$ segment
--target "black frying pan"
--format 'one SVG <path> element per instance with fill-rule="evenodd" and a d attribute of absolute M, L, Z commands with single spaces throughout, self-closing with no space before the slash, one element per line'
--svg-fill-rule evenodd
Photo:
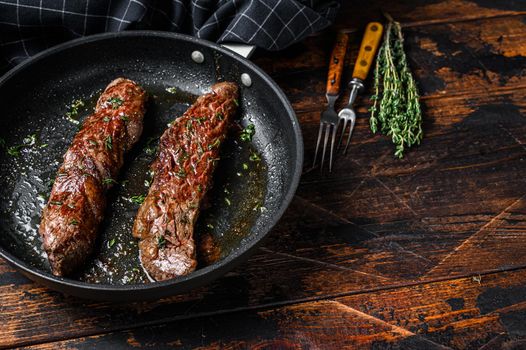
<path fill-rule="evenodd" d="M 187 36 L 169 33 L 137 31 L 105 34 L 86 37 L 54 47 L 34 57 L 13 69 L 0 79 L 0 136 L 5 142 L 4 151 L 0 152 L 0 255 L 28 277 L 58 291 L 86 298 L 119 301 L 153 299 L 187 291 L 221 276 L 248 256 L 268 233 L 282 215 L 294 195 L 302 169 L 303 147 L 300 129 L 292 108 L 281 90 L 263 71 L 246 59 L 212 43 Z M 229 138 L 216 172 L 214 186 L 209 199 L 210 206 L 202 212 L 197 227 L 197 234 L 209 233 L 220 248 L 221 259 L 210 265 L 201 265 L 199 269 L 187 276 L 163 282 L 149 282 L 140 267 L 137 252 L 137 244 L 131 235 L 131 228 L 138 206 L 131 201 L 132 196 L 146 193 L 147 167 L 155 155 L 149 151 L 168 123 L 187 108 L 197 96 L 207 91 L 216 81 L 235 81 L 241 88 L 239 123 L 242 127 L 250 122 L 256 125 L 256 134 L 251 142 L 241 142 L 234 132 Z M 65 116 L 72 101 L 79 99 L 87 104 L 79 112 L 80 121 L 91 112 L 95 99 L 110 81 L 122 75 L 141 84 L 150 94 L 142 140 L 128 157 L 118 185 L 110 192 L 107 213 L 94 254 L 83 270 L 68 278 L 59 278 L 50 273 L 37 231 L 40 220 L 40 213 L 63 155 L 78 129 L 76 124 Z M 32 146 L 15 148 L 29 135 L 35 135 Z M 251 86 L 243 85 L 241 77 L 246 72 L 251 79 Z M 204 62 L 195 63 L 196 51 L 203 55 Z M 259 155 L 262 161 L 254 161 Z"/>

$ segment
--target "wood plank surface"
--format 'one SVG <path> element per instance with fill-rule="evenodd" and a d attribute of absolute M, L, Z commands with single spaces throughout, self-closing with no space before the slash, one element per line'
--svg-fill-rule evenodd
<path fill-rule="evenodd" d="M 526 149 L 502 131 L 493 138 L 495 124 L 506 122 L 498 118 L 475 119 L 475 125 L 455 126 L 470 117 L 472 109 L 503 100 L 519 105 L 526 95 L 525 89 L 496 96 L 481 96 L 470 101 L 456 99 L 459 113 L 450 113 L 449 124 L 446 116 L 452 104 L 451 98 L 433 99 L 428 118 L 440 117 L 440 129 L 451 128 L 450 132 L 429 133 L 424 144 L 402 161 L 394 160 L 389 140 L 364 141 L 360 144 L 353 144 L 349 161 L 341 161 L 334 175 L 320 182 L 318 171 L 305 173 L 296 199 L 261 251 L 244 265 L 211 285 L 187 295 L 166 299 L 155 303 L 128 305 L 123 307 L 90 303 L 65 297 L 37 286 L 5 267 L 0 292 L 2 298 L 0 323 L 9 325 L 0 344 L 33 342 L 70 337 L 129 327 L 134 324 L 160 323 L 205 313 L 260 306 L 267 307 L 279 302 L 300 302 L 307 298 L 319 298 L 456 275 L 466 275 L 526 266 L 526 242 L 523 229 L 526 202 L 523 197 L 526 186 L 524 177 L 510 177 L 509 172 L 524 173 Z M 526 130 L 526 119 L 514 116 L 505 127 L 518 132 Z M 357 130 L 357 139 L 367 133 L 367 125 L 360 125 Z M 481 239 L 487 249 L 472 249 Z M 469 176 L 474 168 L 477 173 L 476 184 Z M 455 169 L 466 164 L 474 165 L 465 169 Z M 441 154 L 432 148 L 444 147 Z M 371 157 L 367 155 L 381 153 L 382 157 Z M 475 191 L 483 183 L 484 192 Z"/>
<path fill-rule="evenodd" d="M 335 28 L 353 32 L 344 80 L 349 78 L 360 41 L 360 29 L 367 21 L 379 18 L 381 8 L 393 14 L 404 24 L 409 58 L 422 91 L 425 116 L 423 143 L 400 160 L 393 158 L 393 146 L 387 138 L 369 133 L 366 93 L 357 100 L 358 120 L 349 154 L 338 159 L 333 175 L 321 177 L 317 169 L 310 169 L 326 82 L 327 64 L 334 35 L 332 28 L 280 53 L 259 53 L 255 62 L 275 78 L 293 104 L 301 123 L 305 144 L 305 168 L 297 195 L 288 211 L 258 253 L 240 267 L 210 285 L 188 294 L 153 302 L 116 305 L 78 300 L 38 287 L 0 260 L 0 348 L 36 344 L 41 348 L 72 347 L 84 348 L 117 346 L 166 347 L 173 345 L 209 348 L 350 348 L 357 347 L 435 349 L 447 347 L 465 349 L 524 346 L 525 293 L 526 241 L 526 90 L 526 3 L 509 0 L 494 2 L 483 0 L 411 1 L 397 2 L 374 0 L 370 6 L 345 2 Z M 489 304 L 502 299 L 514 302 L 493 308 Z M 477 307 L 480 294 L 487 298 Z M 481 284 L 472 281 L 483 275 Z"/>
<path fill-rule="evenodd" d="M 414 72 L 424 99 L 450 95 L 470 95 L 474 93 L 492 93 L 496 91 L 526 87 L 526 15 L 508 18 L 482 19 L 465 22 L 443 23 L 425 26 L 411 27 L 404 29 L 405 41 L 409 62 Z M 325 32 L 324 34 L 308 38 L 305 42 L 283 52 L 263 54 L 254 60 L 275 78 L 276 82 L 283 88 L 296 111 L 320 111 L 320 105 L 326 104 L 325 95 L 325 88 L 329 58 L 335 33 Z M 362 32 L 352 35 L 342 81 L 346 84 L 350 79 L 360 43 Z M 358 105 L 368 104 L 368 97 L 371 93 L 371 77 L 366 83 L 367 92 L 362 94 L 357 101 Z M 347 87 L 337 105 L 346 103 L 349 90 Z"/>
<path fill-rule="evenodd" d="M 241 312 L 208 316 L 186 321 L 168 323 L 161 326 L 133 329 L 34 346 L 29 349 L 78 349 L 109 348 L 118 349 L 145 348 L 168 349 L 174 346 L 201 349 L 416 349 L 485 349 L 518 349 L 526 347 L 526 325 L 523 321 L 526 314 L 526 268 L 518 271 L 491 274 L 379 291 L 264 310 Z"/>

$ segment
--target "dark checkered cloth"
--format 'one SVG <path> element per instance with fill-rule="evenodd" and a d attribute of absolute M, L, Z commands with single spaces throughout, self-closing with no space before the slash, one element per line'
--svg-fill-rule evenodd
<path fill-rule="evenodd" d="M 164 0 L 0 0 L 0 74 L 36 53 L 62 42 L 83 36 L 102 32 L 141 29 L 150 29 L 171 31 L 185 33 L 220 43 L 233 42 L 250 44 L 269 50 L 280 50 L 331 24 L 339 7 L 339 0 Z"/>

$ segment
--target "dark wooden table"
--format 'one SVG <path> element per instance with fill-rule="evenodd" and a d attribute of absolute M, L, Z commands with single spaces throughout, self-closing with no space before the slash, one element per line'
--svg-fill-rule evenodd
<path fill-rule="evenodd" d="M 369 1 L 346 1 L 335 27 L 281 53 L 261 53 L 254 60 L 276 80 L 291 100 L 301 122 L 305 143 L 305 172 L 293 204 L 259 252 L 245 264 L 203 289 L 157 302 L 113 306 L 66 297 L 35 285 L 0 260 L 0 347 L 26 346 L 40 349 L 73 348 L 92 349 L 197 347 L 201 349 L 344 349 L 368 348 L 379 349 L 526 349 L 526 69 L 526 0 Z M 407 50 L 423 96 L 425 140 L 402 160 L 393 158 L 393 147 L 386 137 L 371 135 L 368 126 L 368 92 L 358 100 L 359 117 L 349 154 L 338 161 L 332 176 L 321 177 L 317 171 L 309 171 L 324 93 L 327 64 L 336 28 L 353 32 L 346 73 L 348 80 L 365 22 L 380 19 L 380 8 L 389 12 L 404 24 Z"/>

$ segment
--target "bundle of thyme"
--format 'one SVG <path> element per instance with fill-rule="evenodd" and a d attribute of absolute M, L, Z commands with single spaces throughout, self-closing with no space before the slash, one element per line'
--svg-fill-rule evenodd
<path fill-rule="evenodd" d="M 391 138 L 396 147 L 395 156 L 402 158 L 405 150 L 421 141 L 423 136 L 422 125 L 422 115 L 420 106 L 418 89 L 408 65 L 403 46 L 404 41 L 400 23 L 393 20 L 391 16 L 385 14 L 388 21 L 382 44 L 379 50 L 374 73 L 374 94 L 371 98 L 373 105 L 370 110 L 371 114 L 370 126 L 373 133 L 380 131 Z"/>

